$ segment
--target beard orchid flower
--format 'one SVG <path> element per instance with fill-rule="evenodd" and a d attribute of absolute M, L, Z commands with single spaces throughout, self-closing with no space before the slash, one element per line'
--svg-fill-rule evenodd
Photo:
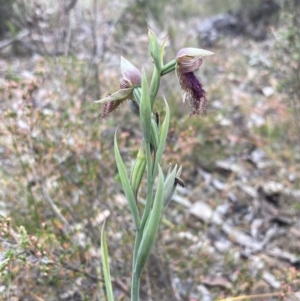
<path fill-rule="evenodd" d="M 176 71 L 179 82 L 181 87 L 183 102 L 187 102 L 191 109 L 190 116 L 195 115 L 200 113 L 206 114 L 207 106 L 207 101 L 206 97 L 205 92 L 202 85 L 195 75 L 194 76 L 194 71 L 200 67 L 202 63 L 204 57 L 209 56 L 213 54 L 212 52 L 201 49 L 193 48 L 183 48 L 177 53 L 176 58 Z"/>
<path fill-rule="evenodd" d="M 101 118 L 105 118 L 114 110 L 125 101 L 130 99 L 133 95 L 134 88 L 141 86 L 141 74 L 139 70 L 127 60 L 121 56 L 121 69 L 122 77 L 120 80 L 120 88 L 116 93 L 110 94 L 103 98 L 94 102 L 99 103 L 104 103 L 104 107 L 103 112 Z"/>

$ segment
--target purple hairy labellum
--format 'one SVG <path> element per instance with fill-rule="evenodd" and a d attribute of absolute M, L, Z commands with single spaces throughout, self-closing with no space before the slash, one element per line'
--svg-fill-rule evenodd
<path fill-rule="evenodd" d="M 201 112 L 205 114 L 206 114 L 207 106 L 207 100 L 205 94 L 205 90 L 204 90 L 202 85 L 196 77 L 193 72 L 189 72 L 187 73 L 182 73 L 178 74 L 178 76 L 183 96 L 183 102 L 187 101 L 187 102 L 191 109 L 191 116 L 194 115 L 198 114 Z"/>
<path fill-rule="evenodd" d="M 112 102 L 105 103 L 104 106 L 103 111 L 101 117 L 102 119 L 106 119 L 108 117 L 109 113 L 110 113 L 114 110 L 123 103 L 121 102 L 123 101 L 110 101 Z"/>

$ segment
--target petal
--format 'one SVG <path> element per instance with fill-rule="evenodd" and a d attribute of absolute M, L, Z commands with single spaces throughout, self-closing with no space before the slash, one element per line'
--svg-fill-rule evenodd
<path fill-rule="evenodd" d="M 191 48 L 184 48 L 182 49 L 177 53 L 176 58 L 183 57 L 183 56 L 198 57 L 204 57 L 209 56 L 215 53 L 203 49 L 195 48 L 189 47 Z"/>
<path fill-rule="evenodd" d="M 133 89 L 132 88 L 129 88 L 125 89 L 121 89 L 114 93 L 103 98 L 99 100 L 95 101 L 95 103 L 106 103 L 116 101 L 124 100 L 129 97 L 132 92 Z"/>
<path fill-rule="evenodd" d="M 132 86 L 141 86 L 141 74 L 139 70 L 136 67 L 123 57 L 121 57 L 121 72 L 124 78 L 131 82 Z"/>

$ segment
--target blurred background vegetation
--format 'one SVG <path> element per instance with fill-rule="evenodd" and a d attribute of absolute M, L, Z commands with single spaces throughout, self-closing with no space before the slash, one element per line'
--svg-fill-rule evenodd
<path fill-rule="evenodd" d="M 234 244 L 220 255 L 214 248 L 214 241 L 230 243 L 230 236 L 225 238 L 218 227 L 193 215 L 182 198 L 193 204 L 201 200 L 214 209 L 229 205 L 223 219 L 241 219 L 234 225 L 249 234 L 253 226 L 243 214 L 251 211 L 258 202 L 269 202 L 277 210 L 276 216 L 288 216 L 292 221 L 286 233 L 292 233 L 292 225 L 298 225 L 300 177 L 299 159 L 300 137 L 300 5 L 298 0 L 273 1 L 221 0 L 151 1 L 143 0 L 121 1 L 92 0 L 88 1 L 64 0 L 50 1 L 0 0 L 0 203 L 0 299 L 7 300 L 105 300 L 100 264 L 100 231 L 103 221 L 107 218 L 108 241 L 115 292 L 118 300 L 128 300 L 129 279 L 133 228 L 123 193 L 115 180 L 117 173 L 112 153 L 113 137 L 116 127 L 120 124 L 120 148 L 130 171 L 141 137 L 137 122 L 125 105 L 106 120 L 101 120 L 102 108 L 93 101 L 118 89 L 120 55 L 124 56 L 139 68 L 143 66 L 149 71 L 152 67 L 147 44 L 147 27 L 152 28 L 159 38 L 169 37 L 165 61 L 171 60 L 182 47 L 201 47 L 214 52 L 214 57 L 205 61 L 198 75 L 206 90 L 209 106 L 208 115 L 189 118 L 189 109 L 182 104 L 176 75 L 163 78 L 160 99 L 164 94 L 171 104 L 172 115 L 171 126 L 163 167 L 178 163 L 183 166 L 183 179 L 188 187 L 179 192 L 163 223 L 160 236 L 143 279 L 142 299 L 148 300 L 208 300 L 241 294 L 286 293 L 299 291 L 299 250 L 290 242 L 298 239 L 286 235 L 286 241 L 275 240 L 295 257 L 295 264 L 283 263 L 277 267 L 270 259 L 264 261 L 264 268 L 254 275 L 249 257 L 243 248 Z M 264 269 L 281 283 L 279 287 L 265 280 Z M 265 230 L 271 227 L 269 215 L 261 217 Z M 271 192 L 265 189 L 267 183 L 279 184 Z M 157 111 L 163 113 L 158 100 Z M 217 276 L 217 282 L 207 280 Z"/>

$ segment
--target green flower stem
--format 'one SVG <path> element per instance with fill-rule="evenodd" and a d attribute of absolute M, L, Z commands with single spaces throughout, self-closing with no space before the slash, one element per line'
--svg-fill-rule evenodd
<path fill-rule="evenodd" d="M 153 73 L 150 86 L 150 92 L 151 108 L 153 108 L 154 102 L 158 92 L 160 84 L 160 72 L 156 67 L 153 72 Z"/>
<path fill-rule="evenodd" d="M 143 232 L 140 227 L 136 232 L 136 235 L 134 245 L 134 249 L 132 263 L 132 271 L 134 271 L 136 262 L 136 259 L 138 251 L 140 244 L 142 238 Z"/>
<path fill-rule="evenodd" d="M 176 59 L 172 60 L 165 65 L 161 68 L 161 72 L 160 74 L 161 76 L 166 75 L 166 74 L 171 72 L 175 70 L 176 64 L 176 60 L 174 60 Z"/>
<path fill-rule="evenodd" d="M 132 264 L 132 270 L 131 289 L 131 301 L 139 301 L 139 294 L 140 278 L 135 272 L 136 259 L 142 238 L 143 231 L 142 231 L 141 227 L 138 229 L 137 229 L 134 246 Z"/>
<path fill-rule="evenodd" d="M 156 125 L 154 120 L 151 120 L 151 144 L 154 148 L 156 150 L 158 146 L 158 140 L 157 125 Z M 134 88 L 133 93 L 135 99 L 138 104 L 140 104 L 141 96 L 141 88 L 137 87 L 138 88 Z M 152 82 L 151 83 L 152 85 Z"/>
<path fill-rule="evenodd" d="M 149 90 L 145 71 L 143 68 L 142 75 L 142 89 L 140 107 L 140 123 L 143 134 L 143 138 L 146 144 L 151 142 L 151 127 L 152 111 L 150 99 Z"/>
<path fill-rule="evenodd" d="M 149 214 L 151 210 L 153 195 L 153 186 L 154 180 L 152 176 L 152 162 L 151 156 L 150 143 L 146 143 L 145 145 L 146 151 L 147 171 L 147 194 L 146 203 L 140 226 L 141 231 L 143 231 L 144 227 L 149 216 Z"/>
<path fill-rule="evenodd" d="M 143 235 L 143 231 L 151 210 L 153 194 L 153 190 L 152 167 L 152 161 L 151 156 L 150 143 L 145 142 L 146 159 L 147 165 L 147 197 L 141 224 L 139 228 L 137 229 L 134 246 L 132 265 L 132 272 L 131 295 L 131 301 L 139 301 L 139 296 L 140 276 L 135 273 L 135 269 L 137 256 L 140 245 Z"/>
<path fill-rule="evenodd" d="M 133 271 L 132 277 L 131 288 L 131 301 L 139 301 L 139 296 L 140 282 L 140 278 L 137 274 L 137 273 Z"/>

